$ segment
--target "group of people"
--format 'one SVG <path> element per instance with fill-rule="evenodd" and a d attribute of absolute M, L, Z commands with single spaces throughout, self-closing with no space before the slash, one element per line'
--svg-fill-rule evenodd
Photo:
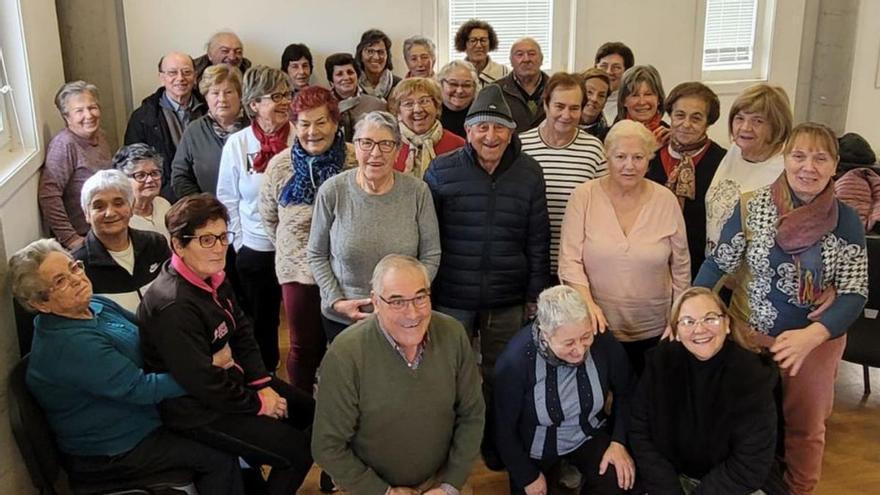
<path fill-rule="evenodd" d="M 499 41 L 491 24 L 470 19 L 455 34 L 455 47 L 467 55 L 435 71 L 435 45 L 420 35 L 404 41 L 405 79 L 392 73 L 390 38 L 377 28 L 365 31 L 354 54 L 336 53 L 324 60 L 329 89 L 310 84 L 314 58 L 306 45 L 292 43 L 283 51 L 280 69 L 251 64 L 234 33 L 216 33 L 200 58 L 169 52 L 157 64 L 162 86 L 131 115 L 123 147 L 113 155 L 103 134 L 97 88 L 80 80 L 63 85 L 55 100 L 67 127 L 51 140 L 40 185 L 40 206 L 55 240 L 36 240 L 9 260 L 13 294 L 38 315 L 27 380 L 51 423 L 74 479 L 123 478 L 179 466 L 193 470 L 201 493 L 243 493 L 236 458 L 272 466 L 266 488 L 272 494 L 293 494 L 315 460 L 327 475 L 321 488 L 380 494 L 458 494 L 479 453 L 490 468 L 507 468 L 513 491 L 546 495 L 554 482 L 582 486 L 583 493 L 811 493 L 820 478 L 825 426 L 833 401 L 833 381 L 850 326 L 868 298 L 864 228 L 855 212 L 836 198 L 832 179 L 840 156 L 834 132 L 819 123 L 794 124 L 789 100 L 781 87 L 758 83 L 737 96 L 728 116 L 729 150 L 710 140 L 706 131 L 721 117 L 718 96 L 700 81 L 678 84 L 667 94 L 655 67 L 635 64 L 634 52 L 618 41 L 601 45 L 593 66 L 578 74 L 542 72 L 542 47 L 529 37 L 512 44 L 509 68 L 489 58 Z M 290 336 L 286 383 L 276 377 L 281 306 Z"/>

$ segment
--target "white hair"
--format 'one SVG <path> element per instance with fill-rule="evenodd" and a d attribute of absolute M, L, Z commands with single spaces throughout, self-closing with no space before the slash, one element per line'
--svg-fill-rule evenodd
<path fill-rule="evenodd" d="M 80 197 L 82 210 L 88 218 L 89 206 L 93 197 L 100 192 L 111 190 L 119 191 L 131 206 L 134 201 L 134 196 L 132 187 L 129 179 L 121 170 L 112 169 L 99 171 L 85 181 L 82 187 Z"/>
<path fill-rule="evenodd" d="M 585 302 L 580 294 L 574 288 L 564 285 L 547 288 L 539 294 L 537 305 L 537 323 L 545 337 L 550 338 L 560 326 L 575 323 L 582 323 L 589 319 L 589 311 Z"/>
<path fill-rule="evenodd" d="M 422 273 L 424 277 L 426 288 L 430 288 L 430 278 L 427 268 L 417 259 L 411 256 L 399 254 L 389 254 L 382 258 L 375 267 L 371 279 L 371 287 L 374 294 L 381 295 L 384 289 L 383 283 L 386 274 L 393 270 L 407 269 L 407 268 L 416 270 Z"/>

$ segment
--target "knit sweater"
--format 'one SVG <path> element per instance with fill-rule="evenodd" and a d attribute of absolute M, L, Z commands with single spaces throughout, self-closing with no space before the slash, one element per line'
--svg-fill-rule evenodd
<path fill-rule="evenodd" d="M 362 495 L 383 495 L 389 486 L 416 486 L 433 477 L 440 483 L 447 483 L 461 490 L 477 456 L 484 425 L 485 408 L 480 387 L 479 373 L 465 332 L 460 324 L 451 317 L 433 312 L 423 357 L 417 369 L 411 369 L 382 332 L 376 317 L 372 316 L 348 328 L 334 340 L 321 364 L 311 451 L 315 460 L 346 492 Z"/>
<path fill-rule="evenodd" d="M 41 212 L 51 231 L 52 235 L 68 249 L 78 244 L 89 230 L 80 202 L 80 195 L 83 183 L 97 171 L 111 167 L 112 153 L 103 131 L 98 130 L 96 143 L 92 143 L 65 128 L 53 137 L 48 146 L 44 167 L 40 180 L 38 197 Z"/>
<path fill-rule="evenodd" d="M 314 285 L 315 281 L 306 258 L 306 252 L 312 220 L 313 204 L 293 204 L 283 207 L 278 203 L 282 190 L 294 176 L 290 147 L 272 158 L 267 167 L 260 197 L 259 212 L 267 235 L 275 247 L 275 267 L 279 284 L 295 282 L 305 284 Z M 348 168 L 357 165 L 353 144 L 347 144 L 343 167 Z"/>
<path fill-rule="evenodd" d="M 339 174 L 325 182 L 319 189 L 315 203 L 307 251 L 309 265 L 320 288 L 323 314 L 330 319 L 344 323 L 351 323 L 348 319 L 331 308 L 337 300 L 364 298 L 370 295 L 370 281 L 374 267 L 385 255 L 393 253 L 413 256 L 425 264 L 432 280 L 437 272 L 441 250 L 437 219 L 431 194 L 427 185 L 420 179 L 394 171 L 394 185 L 390 191 L 381 195 L 369 195 L 356 182 L 357 168 Z"/>
<path fill-rule="evenodd" d="M 452 110 L 443 103 L 442 111 L 439 118 L 444 129 L 465 139 L 467 137 L 464 127 L 464 123 L 470 107 L 466 107 L 460 110 Z"/>
<path fill-rule="evenodd" d="M 237 252 L 243 245 L 255 251 L 270 252 L 274 250 L 274 246 L 265 231 L 259 212 L 260 191 L 265 177 L 265 173 L 257 173 L 253 168 L 253 158 L 260 150 L 260 144 L 251 127 L 249 126 L 228 137 L 221 156 L 217 187 L 217 198 L 225 205 L 229 212 L 228 230 L 235 233 L 234 247 Z M 292 123 L 287 145 L 292 145 L 295 135 Z"/>
<path fill-rule="evenodd" d="M 50 314 L 40 314 L 34 320 L 35 330 L 25 382 L 44 410 L 61 450 L 68 454 L 89 456 L 121 454 L 130 450 L 162 424 L 155 405 L 164 399 L 184 395 L 184 390 L 166 373 L 145 373 L 134 316 L 106 298 L 95 296 L 89 305 L 94 317 L 87 320 L 73 319 Z"/>

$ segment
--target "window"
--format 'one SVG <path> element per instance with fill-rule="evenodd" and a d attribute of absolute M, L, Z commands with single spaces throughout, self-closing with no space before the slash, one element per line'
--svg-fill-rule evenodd
<path fill-rule="evenodd" d="M 14 109 L 14 104 L 11 100 L 11 88 L 7 82 L 8 80 L 5 63 L 3 56 L 2 48 L 0 48 L 0 149 L 5 148 L 12 140 L 12 133 L 10 113 Z"/>
<path fill-rule="evenodd" d="M 770 35 L 767 28 L 772 27 L 773 0 L 706 0 L 703 31 L 702 66 L 703 79 L 711 80 L 765 79 L 766 75 Z"/>
<path fill-rule="evenodd" d="M 479 19 L 489 23 L 495 29 L 499 43 L 498 48 L 491 56 L 497 63 L 508 64 L 508 56 L 512 43 L 523 37 L 530 37 L 535 39 L 541 47 L 544 56 L 542 70 L 549 70 L 551 66 L 552 52 L 553 0 L 449 0 L 448 5 L 448 47 L 451 60 L 463 59 L 465 54 L 456 52 L 454 38 L 459 27 L 465 22 L 471 19 Z"/>

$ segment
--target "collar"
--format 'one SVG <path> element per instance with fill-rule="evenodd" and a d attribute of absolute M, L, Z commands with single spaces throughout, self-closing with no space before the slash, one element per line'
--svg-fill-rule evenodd
<path fill-rule="evenodd" d="M 92 318 L 87 320 L 70 318 L 53 314 L 43 313 L 38 314 L 34 320 L 34 326 L 42 331 L 53 331 L 64 330 L 74 328 L 97 328 L 99 316 L 103 313 L 105 303 L 99 299 L 99 296 L 93 296 L 89 304 L 89 308 L 93 314 Z"/>
<path fill-rule="evenodd" d="M 427 345 L 430 341 L 430 324 L 422 341 L 418 345 L 415 359 L 411 362 L 409 362 L 403 349 L 383 327 L 377 318 L 376 324 L 380 331 L 391 346 L 401 357 L 410 369 L 417 369 L 423 360 Z"/>
<path fill-rule="evenodd" d="M 543 94 L 543 88 L 546 82 L 547 76 L 542 70 L 540 73 L 539 82 L 535 89 L 534 93 L 528 93 L 519 81 L 515 73 L 511 72 L 511 79 L 515 84 L 517 88 L 521 92 L 530 99 L 539 99 Z"/>
<path fill-rule="evenodd" d="M 202 279 L 176 254 L 172 254 L 171 265 L 178 274 L 191 284 L 203 290 L 212 294 L 216 294 L 217 290 L 225 279 L 225 271 L 213 274 L 206 279 Z"/>
<path fill-rule="evenodd" d="M 85 244 L 86 256 L 88 264 L 94 266 L 117 266 L 116 262 L 113 258 L 109 251 L 97 237 L 94 233 L 94 231 L 90 229 L 86 237 Z M 129 240 L 131 248 L 135 254 L 140 251 L 140 238 L 136 238 L 133 232 L 133 229 L 129 229 Z"/>

